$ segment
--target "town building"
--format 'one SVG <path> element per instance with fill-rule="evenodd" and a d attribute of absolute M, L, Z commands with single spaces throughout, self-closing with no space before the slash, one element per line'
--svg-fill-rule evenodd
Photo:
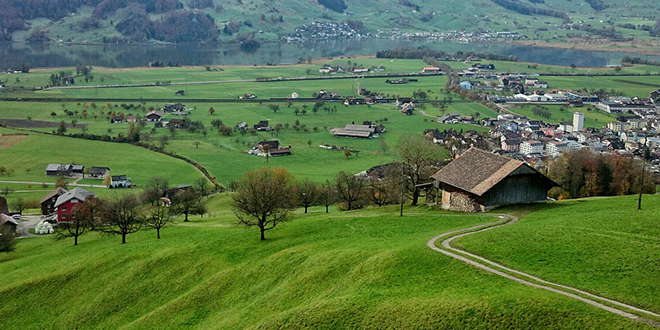
<path fill-rule="evenodd" d="M 583 131 L 584 127 L 584 113 L 580 112 L 574 112 L 573 117 L 573 131 L 578 132 Z"/>
<path fill-rule="evenodd" d="M 544 149 L 544 146 L 542 142 L 534 140 L 521 141 L 519 149 L 520 153 L 524 155 L 537 154 L 543 153 Z"/>

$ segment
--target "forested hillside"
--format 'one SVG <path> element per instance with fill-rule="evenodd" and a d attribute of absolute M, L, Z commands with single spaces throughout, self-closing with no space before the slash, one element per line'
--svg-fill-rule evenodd
<path fill-rule="evenodd" d="M 249 36 L 262 40 L 272 40 L 298 32 L 300 26 L 307 26 L 314 22 L 337 23 L 362 22 L 365 30 L 357 32 L 374 35 L 397 28 L 404 32 L 420 32 L 437 33 L 450 30 L 481 31 L 487 30 L 519 32 L 527 38 L 540 40 L 587 36 L 615 39 L 650 38 L 659 34 L 660 29 L 657 21 L 660 5 L 641 0 L 634 0 L 623 3 L 612 0 L 480 0 L 459 1 L 421 0 L 229 0 L 0 0 L 0 40 L 27 40 L 31 42 L 59 41 L 80 43 L 89 42 L 117 43 L 154 41 L 169 42 L 231 41 Z M 332 30 L 336 25 L 330 24 L 327 29 Z"/>

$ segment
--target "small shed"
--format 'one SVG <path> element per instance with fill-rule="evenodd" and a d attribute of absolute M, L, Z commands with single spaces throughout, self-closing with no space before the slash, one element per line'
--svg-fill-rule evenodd
<path fill-rule="evenodd" d="M 546 202 L 548 190 L 557 185 L 550 179 L 526 163 L 476 148 L 472 147 L 432 176 L 435 181 L 435 187 L 442 190 L 442 207 L 446 209 L 465 212 L 473 212 L 486 211 L 503 205 L 514 204 Z"/>

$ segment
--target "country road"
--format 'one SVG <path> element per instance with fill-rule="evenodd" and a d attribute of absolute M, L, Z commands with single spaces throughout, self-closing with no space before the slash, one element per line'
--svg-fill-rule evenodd
<path fill-rule="evenodd" d="M 660 318 L 659 314 L 590 293 L 571 287 L 547 281 L 529 274 L 509 268 L 482 257 L 451 246 L 452 241 L 459 238 L 504 226 L 515 224 L 519 219 L 511 215 L 498 215 L 499 219 L 494 222 L 448 232 L 434 237 L 426 243 L 429 248 L 488 272 L 515 281 L 524 285 L 557 293 L 564 296 L 581 301 L 590 305 L 621 316 L 660 328 L 660 322 L 640 315 L 640 314 Z M 438 247 L 436 243 L 440 238 L 442 247 Z"/>

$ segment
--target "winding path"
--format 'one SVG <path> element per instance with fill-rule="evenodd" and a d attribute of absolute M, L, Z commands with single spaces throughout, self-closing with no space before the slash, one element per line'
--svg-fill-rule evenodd
<path fill-rule="evenodd" d="M 542 289 L 560 294 L 583 302 L 606 311 L 660 328 L 660 322 L 638 315 L 643 314 L 657 318 L 660 318 L 659 314 L 590 293 L 571 287 L 547 281 L 523 272 L 512 269 L 482 257 L 470 253 L 451 246 L 451 241 L 469 235 L 516 223 L 519 219 L 511 215 L 499 215 L 499 219 L 494 222 L 448 232 L 434 237 L 426 243 L 429 248 L 483 270 L 531 287 Z M 441 247 L 436 246 L 436 242 L 441 239 Z"/>

